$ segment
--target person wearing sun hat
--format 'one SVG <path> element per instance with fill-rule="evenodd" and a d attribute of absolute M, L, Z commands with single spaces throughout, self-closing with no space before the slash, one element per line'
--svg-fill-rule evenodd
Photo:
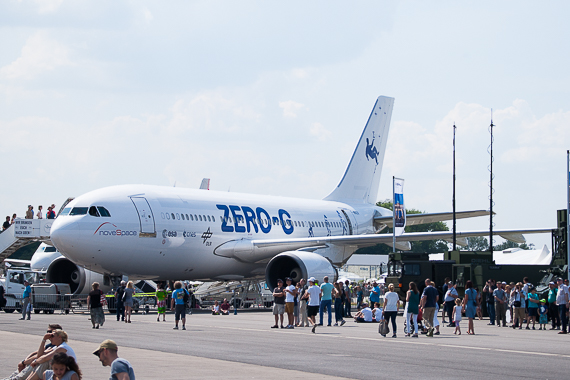
<path fill-rule="evenodd" d="M 134 371 L 130 363 L 125 359 L 118 357 L 118 346 L 113 340 L 107 339 L 100 344 L 97 350 L 92 353 L 99 358 L 103 366 L 111 366 L 111 373 L 110 380 L 135 380 L 135 376 Z"/>

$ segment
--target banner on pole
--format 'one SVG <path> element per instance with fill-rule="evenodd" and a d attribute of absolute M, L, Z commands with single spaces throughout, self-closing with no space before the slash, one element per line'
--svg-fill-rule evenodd
<path fill-rule="evenodd" d="M 393 202 L 394 224 L 394 232 L 396 236 L 398 236 L 404 233 L 406 222 L 406 214 L 405 210 L 403 193 L 404 179 L 394 178 L 394 191 Z"/>

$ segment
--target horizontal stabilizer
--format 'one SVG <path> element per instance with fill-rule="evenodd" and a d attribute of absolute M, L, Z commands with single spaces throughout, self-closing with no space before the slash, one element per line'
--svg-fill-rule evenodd
<path fill-rule="evenodd" d="M 496 233 L 504 239 L 507 240 L 520 244 L 526 243 L 526 239 L 525 238 L 522 234 L 518 233 Z"/>

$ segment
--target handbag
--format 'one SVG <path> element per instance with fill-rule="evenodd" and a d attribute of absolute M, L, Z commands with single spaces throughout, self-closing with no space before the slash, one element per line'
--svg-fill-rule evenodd
<path fill-rule="evenodd" d="M 388 328 L 388 323 L 386 319 L 384 319 L 380 321 L 379 326 L 379 334 L 386 336 L 390 331 L 389 326 Z"/>
<path fill-rule="evenodd" d="M 100 302 L 102 306 L 108 305 L 107 304 L 106 297 L 104 293 L 101 290 L 100 292 Z"/>

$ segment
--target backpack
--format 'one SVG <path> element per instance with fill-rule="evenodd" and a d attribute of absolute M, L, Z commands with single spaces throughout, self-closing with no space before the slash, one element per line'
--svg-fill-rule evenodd
<path fill-rule="evenodd" d="M 187 304 L 189 300 L 189 294 L 187 290 L 185 289 L 182 290 L 184 291 L 183 298 L 184 304 Z"/>

